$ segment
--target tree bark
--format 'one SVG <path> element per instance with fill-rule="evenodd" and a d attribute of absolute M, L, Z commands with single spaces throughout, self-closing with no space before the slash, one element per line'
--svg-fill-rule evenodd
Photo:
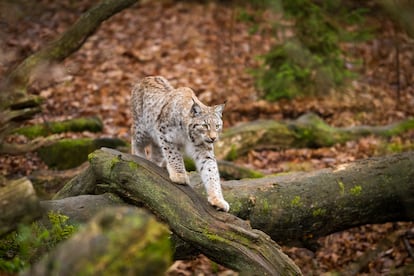
<path fill-rule="evenodd" d="M 338 128 L 332 127 L 327 124 L 318 116 L 311 113 L 300 116 L 296 121 L 283 121 L 279 122 L 271 120 L 257 121 L 241 124 L 227 130 L 221 135 L 220 139 L 215 146 L 216 155 L 219 159 L 234 160 L 252 150 L 257 149 L 283 149 L 295 147 L 299 148 L 304 147 L 314 148 L 331 146 L 337 143 L 343 143 L 350 140 L 354 140 L 365 136 L 372 135 L 387 137 L 399 134 L 414 128 L 414 119 L 409 119 L 396 123 L 385 126 L 362 126 L 347 128 Z"/>
<path fill-rule="evenodd" d="M 170 233 L 166 226 L 156 221 L 154 217 L 144 210 L 131 207 L 117 207 L 103 210 L 83 228 L 68 240 L 60 244 L 40 261 L 22 274 L 25 275 L 97 275 L 162 275 L 172 263 L 172 255 L 169 237 Z"/>
<path fill-rule="evenodd" d="M 0 188 L 0 236 L 15 229 L 19 223 L 30 222 L 41 216 L 42 213 L 38 199 L 31 183 L 27 178 L 21 178 L 16 180 L 10 181 L 5 186 Z"/>

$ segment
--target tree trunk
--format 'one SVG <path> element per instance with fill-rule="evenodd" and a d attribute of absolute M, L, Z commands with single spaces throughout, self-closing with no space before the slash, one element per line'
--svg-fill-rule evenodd
<path fill-rule="evenodd" d="M 348 128 L 338 128 L 332 127 L 327 124 L 318 116 L 311 113 L 300 116 L 296 121 L 283 121 L 279 122 L 271 120 L 263 121 L 257 121 L 241 124 L 226 130 L 221 136 L 215 147 L 217 159 L 234 160 L 251 150 L 256 149 L 283 149 L 295 147 L 310 147 L 310 148 L 331 146 L 337 143 L 343 143 L 347 141 L 370 135 L 375 135 L 385 137 L 390 137 L 414 128 L 414 119 L 409 119 L 396 123 L 385 126 L 363 126 Z"/>
<path fill-rule="evenodd" d="M 156 221 L 154 217 L 144 210 L 131 207 L 117 207 L 103 210 L 83 228 L 68 240 L 60 244 L 40 261 L 22 274 L 25 275 L 63 275 L 162 275 L 172 263 L 172 255 L 170 243 L 170 233 L 166 226 Z"/>
<path fill-rule="evenodd" d="M 30 181 L 26 178 L 21 178 L 6 183 L 6 186 L 0 188 L 0 236 L 15 229 L 19 223 L 31 222 L 42 214 L 39 202 L 36 196 L 36 194 Z"/>

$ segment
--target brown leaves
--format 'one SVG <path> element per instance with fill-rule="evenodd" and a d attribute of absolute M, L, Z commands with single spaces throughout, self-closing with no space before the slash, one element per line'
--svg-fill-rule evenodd
<path fill-rule="evenodd" d="M 129 100 L 131 87 L 138 79 L 150 75 L 163 75 L 175 86 L 191 86 L 206 104 L 217 104 L 228 100 L 224 112 L 225 128 L 239 122 L 260 119 L 294 119 L 307 112 L 312 111 L 334 126 L 383 125 L 414 115 L 414 91 L 413 44 L 411 39 L 399 31 L 389 20 L 373 17 L 368 20 L 378 31 L 373 40 L 358 44 L 343 45 L 344 49 L 361 59 L 361 77 L 345 90 L 316 98 L 302 98 L 271 103 L 260 100 L 260 91 L 256 90 L 253 77 L 246 71 L 259 65 L 256 56 L 267 52 L 276 39 L 269 30 L 268 22 L 259 22 L 257 33 L 250 33 L 250 25 L 237 19 L 239 9 L 250 11 L 251 7 L 238 7 L 228 2 L 202 1 L 145 1 L 110 18 L 86 42 L 81 49 L 57 66 L 43 68 L 34 81 L 33 92 L 46 98 L 42 114 L 35 118 L 32 123 L 99 114 L 104 123 L 104 135 L 113 136 L 129 140 L 129 127 L 131 123 Z M 4 3 L 0 4 L 1 15 L 7 14 L 1 28 L 0 41 L 0 74 L 3 79 L 7 71 L 23 58 L 54 38 L 72 24 L 80 14 L 96 1 L 43 1 L 14 1 L 11 7 L 4 8 Z M 393 148 L 386 149 L 383 141 L 369 137 L 327 148 L 313 149 L 292 149 L 281 151 L 253 151 L 236 162 L 272 173 L 325 168 L 376 155 L 392 152 Z M 389 225 L 363 227 L 346 232 L 332 235 L 319 242 L 324 246 L 315 253 L 299 249 L 289 250 L 306 274 L 319 274 L 346 264 L 353 258 L 363 253 L 385 235 L 382 231 L 391 232 Z M 10 157 L 0 157 L 0 170 L 2 174 L 27 174 L 43 166 L 31 153 L 26 158 Z M 365 268 L 366 272 L 385 273 L 387 268 L 411 261 L 399 246 L 383 252 L 382 257 Z M 195 266 L 202 267 L 201 272 L 206 274 L 213 271 L 206 260 L 176 264 L 176 275 L 187 275 L 191 269 L 199 271 Z M 411 148 L 414 137 L 413 132 L 385 141 L 396 147 Z M 280 16 L 265 11 L 263 18 L 273 17 L 280 21 Z M 397 71 L 397 57 L 400 65 Z M 87 137 L 93 134 L 83 133 Z"/>

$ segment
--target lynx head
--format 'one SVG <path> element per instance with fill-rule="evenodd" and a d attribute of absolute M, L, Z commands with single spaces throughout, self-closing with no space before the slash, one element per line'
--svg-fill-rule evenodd
<path fill-rule="evenodd" d="M 203 107 L 194 101 L 190 113 L 190 120 L 188 128 L 190 140 L 195 144 L 206 143 L 211 144 L 218 140 L 220 132 L 221 132 L 223 123 L 222 120 L 222 114 L 225 104 L 218 105 L 210 107 Z"/>

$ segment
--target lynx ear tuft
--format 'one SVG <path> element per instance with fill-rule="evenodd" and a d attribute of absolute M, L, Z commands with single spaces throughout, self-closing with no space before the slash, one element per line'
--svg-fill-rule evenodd
<path fill-rule="evenodd" d="M 198 104 L 193 100 L 193 104 L 191 110 L 191 116 L 196 117 L 200 116 L 202 112 L 200 105 Z"/>
<path fill-rule="evenodd" d="M 225 106 L 225 103 L 222 104 L 214 106 L 214 109 L 217 114 L 221 117 Z"/>

